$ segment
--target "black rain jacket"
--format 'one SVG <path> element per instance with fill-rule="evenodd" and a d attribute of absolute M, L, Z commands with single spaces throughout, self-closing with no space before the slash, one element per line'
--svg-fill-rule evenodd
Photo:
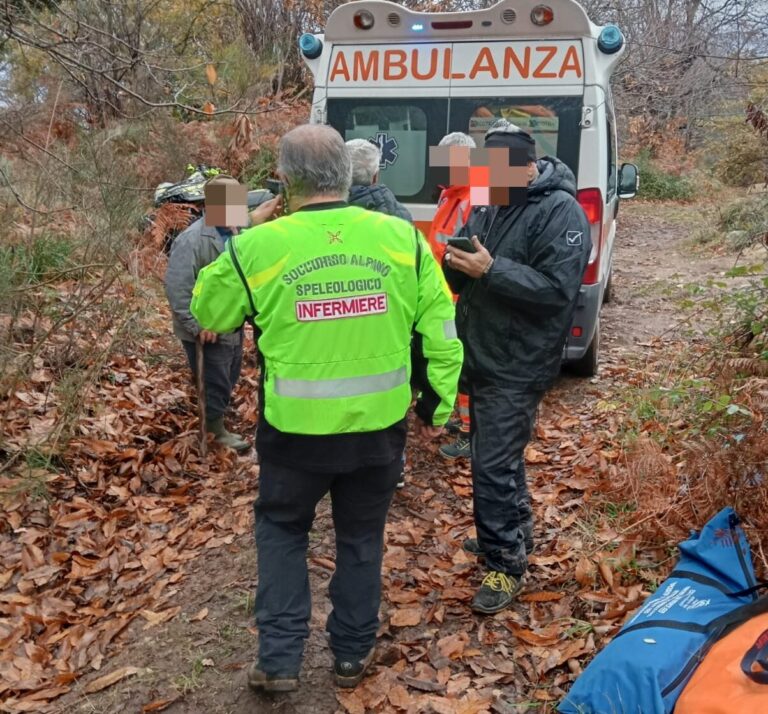
<path fill-rule="evenodd" d="M 550 387 L 558 373 L 565 343 L 591 249 L 590 231 L 586 215 L 576 200 L 575 179 L 571 170 L 557 158 L 545 157 L 538 161 L 539 177 L 529 186 L 527 204 L 519 206 L 475 206 L 459 235 L 469 237 L 476 234 L 495 259 L 488 274 L 476 280 L 443 264 L 445 275 L 453 291 L 459 294 L 456 317 L 457 332 L 464 345 L 465 357 L 462 381 L 465 385 L 478 381 L 509 384 L 523 389 L 544 390 Z"/>
<path fill-rule="evenodd" d="M 410 213 L 396 198 L 393 192 L 386 186 L 382 184 L 374 184 L 369 186 L 353 185 L 350 190 L 348 203 L 370 210 L 401 218 L 413 224 L 413 219 Z"/>

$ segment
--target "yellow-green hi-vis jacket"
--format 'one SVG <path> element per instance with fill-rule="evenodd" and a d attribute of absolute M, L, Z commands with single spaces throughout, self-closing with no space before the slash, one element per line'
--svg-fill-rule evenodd
<path fill-rule="evenodd" d="M 350 205 L 298 212 L 252 228 L 229 241 L 230 249 L 199 273 L 190 310 L 204 329 L 224 333 L 237 328 L 251 315 L 261 333 L 258 343 L 264 363 L 264 415 L 268 423 L 283 432 L 320 435 L 381 430 L 403 419 L 411 403 L 411 340 L 418 342 L 426 362 L 426 384 L 418 384 L 424 394 L 416 412 L 429 423 L 441 426 L 451 414 L 464 353 L 454 331 L 454 308 L 447 285 L 423 237 L 406 221 Z"/>

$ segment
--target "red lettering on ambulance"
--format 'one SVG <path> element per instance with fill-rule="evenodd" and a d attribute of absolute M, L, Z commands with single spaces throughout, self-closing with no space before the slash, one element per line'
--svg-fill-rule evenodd
<path fill-rule="evenodd" d="M 408 74 L 406 62 L 407 58 L 406 52 L 402 50 L 384 50 L 383 75 L 384 81 L 395 81 L 404 79 Z"/>
<path fill-rule="evenodd" d="M 412 74 L 415 79 L 420 80 L 431 80 L 436 76 L 438 68 L 438 49 L 433 47 L 430 51 L 430 63 L 429 70 L 425 73 L 420 73 L 418 64 L 419 54 L 419 49 L 412 49 Z"/>
<path fill-rule="evenodd" d="M 557 47 L 551 46 L 537 46 L 536 50 L 545 53 L 545 56 L 534 70 L 532 76 L 535 78 L 557 78 L 557 73 L 552 71 L 544 72 L 545 69 L 557 53 Z"/>
<path fill-rule="evenodd" d="M 372 51 L 368 56 L 367 64 L 365 61 L 365 54 L 361 51 L 355 51 L 353 57 L 353 75 L 354 81 L 367 81 L 370 79 L 373 81 L 378 81 L 378 63 L 379 55 L 378 51 Z"/>
<path fill-rule="evenodd" d="M 491 50 L 487 47 L 481 49 L 477 56 L 473 65 L 469 73 L 469 79 L 473 80 L 481 72 L 488 72 L 493 79 L 498 79 L 499 75 Z"/>
<path fill-rule="evenodd" d="M 582 70 L 580 64 L 580 59 L 575 46 L 570 46 L 568 48 L 559 73 L 559 77 L 563 78 L 567 71 L 574 71 L 577 78 L 582 78 Z"/>
<path fill-rule="evenodd" d="M 451 48 L 444 48 L 443 69 L 443 79 L 449 80 L 450 74 L 452 62 L 452 52 Z"/>
<path fill-rule="evenodd" d="M 338 52 L 335 59 L 333 67 L 331 71 L 329 81 L 333 82 L 337 75 L 342 75 L 345 81 L 350 82 L 350 75 L 349 70 L 344 53 L 342 52 Z"/>
<path fill-rule="evenodd" d="M 520 78 L 527 79 L 530 74 L 531 48 L 527 46 L 524 49 L 524 61 L 522 64 L 514 48 L 510 47 L 505 48 L 503 75 L 504 79 L 509 79 L 511 75 L 511 65 L 514 64 Z"/>
<path fill-rule="evenodd" d="M 443 48 L 442 57 L 437 47 L 429 48 L 422 45 L 409 50 L 395 49 L 380 50 L 354 50 L 350 61 L 342 50 L 336 54 L 329 76 L 329 82 L 376 82 L 380 81 L 397 82 L 410 79 L 427 83 L 440 75 L 444 80 L 483 79 L 483 73 L 491 80 L 527 79 L 554 79 L 569 76 L 580 79 L 584 76 L 578 46 L 572 45 L 564 48 L 550 45 L 517 47 L 508 46 L 503 48 L 503 66 L 500 47 L 494 55 L 494 47 L 481 47 L 467 72 L 454 70 L 452 48 Z"/>

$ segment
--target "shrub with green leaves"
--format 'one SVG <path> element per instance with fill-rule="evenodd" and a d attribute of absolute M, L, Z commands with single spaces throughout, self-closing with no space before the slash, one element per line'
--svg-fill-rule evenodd
<path fill-rule="evenodd" d="M 664 200 L 691 201 L 695 196 L 694 184 L 685 177 L 676 175 L 661 169 L 652 159 L 648 151 L 643 151 L 636 157 L 636 162 L 640 175 L 638 197 L 647 200 Z"/>

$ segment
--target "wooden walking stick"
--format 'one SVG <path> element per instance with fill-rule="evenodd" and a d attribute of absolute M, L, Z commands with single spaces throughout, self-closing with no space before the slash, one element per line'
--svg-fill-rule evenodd
<path fill-rule="evenodd" d="M 199 426 L 199 442 L 200 446 L 199 451 L 201 457 L 207 457 L 207 439 L 206 416 L 206 398 L 204 378 L 204 347 L 198 336 L 196 343 L 196 378 Z"/>

